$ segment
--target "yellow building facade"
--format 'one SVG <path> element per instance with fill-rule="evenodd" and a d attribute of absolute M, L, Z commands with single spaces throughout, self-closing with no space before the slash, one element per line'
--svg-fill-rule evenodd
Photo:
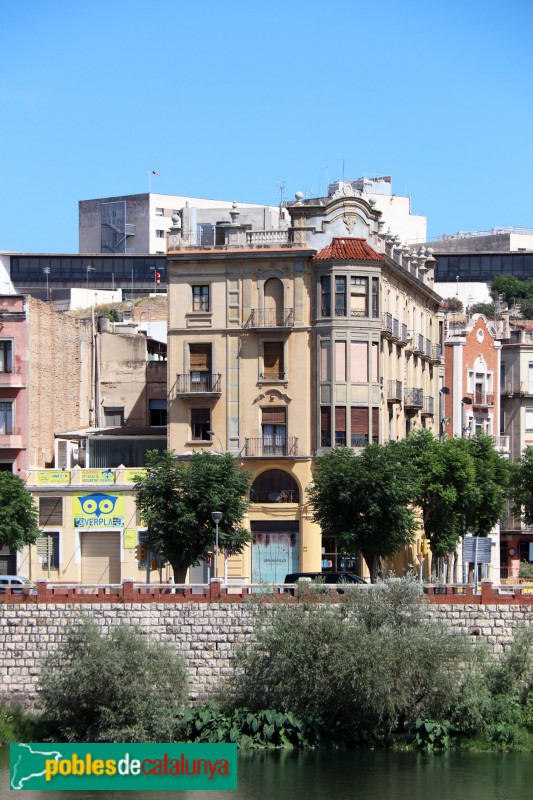
<path fill-rule="evenodd" d="M 35 581 L 48 579 L 54 583 L 118 584 L 127 579 L 144 582 L 146 563 L 138 561 L 136 553 L 140 533 L 144 530 L 135 502 L 134 483 L 145 470 L 139 469 L 76 469 L 69 470 L 31 470 L 25 486 L 31 493 L 39 516 L 38 520 L 40 535 L 36 545 L 25 548 L 19 555 L 20 572 Z"/>
<path fill-rule="evenodd" d="M 171 232 L 168 265 L 169 321 L 168 344 L 169 385 L 168 408 L 169 448 L 181 455 L 202 450 L 233 453 L 253 476 L 250 507 L 246 522 L 253 535 L 253 544 L 239 557 L 230 558 L 227 565 L 228 576 L 259 582 L 282 582 L 288 572 L 330 570 L 366 573 L 357 553 L 340 553 L 334 540 L 325 538 L 311 518 L 306 495 L 316 458 L 336 445 L 359 449 L 368 443 L 399 439 L 420 426 L 438 432 L 438 396 L 442 370 L 442 323 L 439 310 L 440 298 L 433 290 L 433 259 L 429 251 L 413 252 L 394 237 L 382 233 L 381 215 L 364 197 L 342 191 L 330 198 L 288 204 L 291 224 L 287 231 L 252 231 L 234 221 L 225 228 L 224 245 L 194 248 Z M 414 552 L 407 552 L 398 559 L 398 570 L 413 562 Z"/>

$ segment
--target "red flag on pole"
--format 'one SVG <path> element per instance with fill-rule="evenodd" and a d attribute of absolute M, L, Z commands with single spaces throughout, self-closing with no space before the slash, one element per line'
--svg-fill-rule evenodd
<path fill-rule="evenodd" d="M 151 174 L 155 175 L 160 176 L 160 173 L 154 170 L 152 170 Z"/>
<path fill-rule="evenodd" d="M 156 285 L 160 285 L 160 273 L 157 271 L 155 271 Z"/>

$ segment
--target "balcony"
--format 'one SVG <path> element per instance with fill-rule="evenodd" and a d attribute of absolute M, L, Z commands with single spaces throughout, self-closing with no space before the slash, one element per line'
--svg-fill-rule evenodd
<path fill-rule="evenodd" d="M 421 356 L 425 354 L 425 343 L 424 336 L 420 334 L 413 334 L 413 352 Z"/>
<path fill-rule="evenodd" d="M 178 374 L 176 377 L 176 394 L 180 396 L 217 396 L 221 394 L 221 375 L 199 372 L 187 374 Z"/>
<path fill-rule="evenodd" d="M 258 383 L 269 383 L 286 382 L 288 378 L 287 377 L 287 373 L 283 371 L 267 371 L 259 374 Z"/>
<path fill-rule="evenodd" d="M 405 409 L 419 410 L 423 408 L 423 392 L 422 388 L 408 388 L 405 390 L 404 401 L 404 405 Z"/>
<path fill-rule="evenodd" d="M 400 339 L 400 322 L 389 313 L 387 312 L 382 315 L 382 333 L 384 337 L 389 339 L 396 340 Z"/>
<path fill-rule="evenodd" d="M 294 327 L 294 309 L 290 308 L 281 310 L 271 309 L 252 309 L 249 317 L 243 327 L 245 329 L 249 329 L 264 330 L 271 329 L 290 328 Z"/>
<path fill-rule="evenodd" d="M 473 406 L 484 407 L 494 406 L 494 394 L 485 392 L 484 391 L 476 390 L 473 395 Z"/>
<path fill-rule="evenodd" d="M 0 371 L 0 388 L 21 388 L 26 386 L 26 381 L 21 376 L 21 366 L 17 366 L 12 369 L 7 369 L 3 371 Z"/>
<path fill-rule="evenodd" d="M 493 441 L 495 448 L 501 451 L 508 453 L 510 448 L 510 437 L 507 435 L 495 435 L 491 437 Z"/>
<path fill-rule="evenodd" d="M 430 361 L 436 364 L 442 362 L 442 346 L 439 344 L 432 344 L 431 347 Z"/>
<path fill-rule="evenodd" d="M 16 429 L 11 425 L 5 425 L 0 427 L 0 449 L 16 449 L 18 450 L 26 448 L 22 440 L 22 432 L 20 428 Z"/>
<path fill-rule="evenodd" d="M 423 403 L 421 412 L 422 416 L 434 416 L 434 397 L 430 396 L 423 396 Z"/>
<path fill-rule="evenodd" d="M 298 456 L 298 437 L 279 438 L 269 437 L 263 437 L 261 438 L 245 438 L 245 445 L 241 454 L 245 458 L 265 458 L 294 457 Z"/>
<path fill-rule="evenodd" d="M 432 353 L 432 344 L 430 340 L 426 338 L 425 343 L 425 350 L 424 354 L 427 359 L 431 361 Z"/>
<path fill-rule="evenodd" d="M 402 391 L 403 387 L 401 381 L 393 380 L 389 380 L 387 390 L 387 403 L 402 403 Z"/>
<path fill-rule="evenodd" d="M 402 323 L 399 323 L 399 344 L 402 345 L 406 345 L 407 343 L 407 325 Z"/>

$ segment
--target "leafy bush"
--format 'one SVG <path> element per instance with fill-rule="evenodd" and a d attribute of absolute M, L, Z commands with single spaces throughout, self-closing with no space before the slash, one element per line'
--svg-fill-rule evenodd
<path fill-rule="evenodd" d="M 167 741 L 172 738 L 175 725 L 172 708 L 186 700 L 186 673 L 182 657 L 168 647 L 157 644 L 126 625 L 115 626 L 108 637 L 102 636 L 93 620 L 83 619 L 68 629 L 66 640 L 52 656 L 48 658 L 40 677 L 40 686 L 44 725 L 48 726 L 50 738 L 61 741 L 124 742 Z"/>
<path fill-rule="evenodd" d="M 519 573 L 519 577 L 526 580 L 533 580 L 533 563 L 528 562 L 523 560 L 520 564 Z"/>
<path fill-rule="evenodd" d="M 455 634 L 442 624 L 429 619 L 416 580 L 408 578 L 400 580 L 388 580 L 374 587 L 345 593 L 345 603 L 338 605 L 304 602 L 297 606 L 258 607 L 254 641 L 237 654 L 234 673 L 227 687 L 224 702 L 227 709 L 246 707 L 255 712 L 265 708 L 275 708 L 303 719 L 318 720 L 326 725 L 334 738 L 339 730 L 383 736 L 407 730 L 418 718 L 444 706 L 460 681 L 460 673 L 473 656 L 467 638 Z"/>
<path fill-rule="evenodd" d="M 179 737 L 182 741 L 207 743 L 236 742 L 241 749 L 268 748 L 311 748 L 319 745 L 324 734 L 319 725 L 299 719 L 291 713 L 278 712 L 274 710 L 265 710 L 253 712 L 246 708 L 241 708 L 226 712 L 216 706 L 206 706 L 189 709 L 179 715 L 178 722 Z"/>

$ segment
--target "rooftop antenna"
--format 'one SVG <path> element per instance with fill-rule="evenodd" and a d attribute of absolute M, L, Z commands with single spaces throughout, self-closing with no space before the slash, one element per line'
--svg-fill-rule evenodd
<path fill-rule="evenodd" d="M 285 182 L 281 182 L 276 184 L 276 186 L 280 194 L 280 200 L 279 202 L 280 212 L 282 207 L 283 201 L 283 192 L 286 185 Z"/>

